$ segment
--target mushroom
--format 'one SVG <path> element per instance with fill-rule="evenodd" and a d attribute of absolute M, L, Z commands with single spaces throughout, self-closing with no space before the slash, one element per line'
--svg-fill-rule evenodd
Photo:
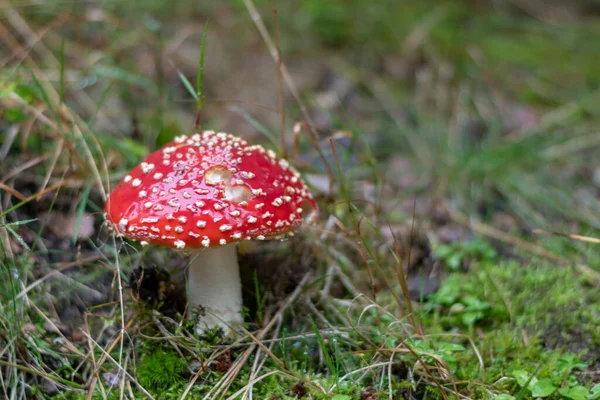
<path fill-rule="evenodd" d="M 206 131 L 188 136 L 183 135 L 151 154 L 128 174 L 112 192 L 105 205 L 105 217 L 111 227 L 121 236 L 138 241 L 143 245 L 156 244 L 179 249 L 198 249 L 193 252 L 187 275 L 188 295 L 188 307 L 193 310 L 200 308 L 205 311 L 197 326 L 198 333 L 218 326 L 226 331 L 241 324 L 242 301 L 236 242 L 242 240 L 282 238 L 289 235 L 304 222 L 310 223 L 316 219 L 318 212 L 317 204 L 298 173 L 286 160 L 277 158 L 275 153 L 258 145 L 250 145 L 244 140 L 229 134 Z"/>

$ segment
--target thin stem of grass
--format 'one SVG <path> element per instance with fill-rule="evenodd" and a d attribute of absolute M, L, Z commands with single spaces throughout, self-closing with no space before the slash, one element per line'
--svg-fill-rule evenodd
<path fill-rule="evenodd" d="M 285 108 L 284 103 L 283 84 L 282 65 L 283 67 L 280 45 L 280 34 L 278 14 L 276 9 L 273 10 L 275 29 L 275 41 L 277 53 L 278 87 L 279 91 L 280 119 L 281 117 L 280 123 L 281 135 L 280 133 L 281 147 L 281 153 L 283 158 L 287 158 L 286 142 L 285 135 L 286 137 L 285 122 Z"/>
<path fill-rule="evenodd" d="M 7 362 L 0 359 L 0 365 L 7 367 L 14 368 L 30 374 L 41 376 L 53 381 L 57 382 L 74 389 L 84 390 L 86 388 L 81 385 L 71 381 L 65 379 L 42 371 L 36 370 L 26 366 L 14 363 Z"/>

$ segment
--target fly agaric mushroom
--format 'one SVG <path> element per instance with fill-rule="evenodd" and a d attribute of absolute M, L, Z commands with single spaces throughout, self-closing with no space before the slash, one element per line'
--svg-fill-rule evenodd
<path fill-rule="evenodd" d="M 143 245 L 156 244 L 179 249 L 201 249 L 194 252 L 188 271 L 188 306 L 191 310 L 200 306 L 206 311 L 197 326 L 199 333 L 217 326 L 227 330 L 241 323 L 242 302 L 240 277 L 235 243 L 242 240 L 282 238 L 290 234 L 304 222 L 310 223 L 316 219 L 318 211 L 317 205 L 299 174 L 286 160 L 277 158 L 274 152 L 257 145 L 250 145 L 244 140 L 229 134 L 206 131 L 188 137 L 184 135 L 151 154 L 138 166 L 131 171 L 110 194 L 105 207 L 105 218 L 119 235 L 138 241 Z"/>

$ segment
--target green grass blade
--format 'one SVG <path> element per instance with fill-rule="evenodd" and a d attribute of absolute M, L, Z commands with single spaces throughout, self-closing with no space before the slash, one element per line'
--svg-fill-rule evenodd
<path fill-rule="evenodd" d="M 17 221 L 12 222 L 4 224 L 3 226 L 14 226 L 23 225 L 28 223 L 33 222 L 38 220 L 38 218 L 32 218 L 34 219 L 29 219 Z"/>
<path fill-rule="evenodd" d="M 197 103 L 199 100 L 198 95 L 193 87 L 191 83 L 180 70 L 176 68 L 177 73 L 185 88 L 196 101 Z"/>
<path fill-rule="evenodd" d="M 55 119 L 56 121 L 60 120 L 50 100 L 46 91 L 43 86 L 36 77 L 32 70 L 31 75 L 34 85 L 39 91 L 40 95 L 41 95 L 44 102 L 48 108 Z"/>
<path fill-rule="evenodd" d="M 241 108 L 237 106 L 232 106 L 228 109 L 240 115 L 250 124 L 258 131 L 264 135 L 272 144 L 274 147 L 278 147 L 278 141 L 276 136 L 264 125 L 258 121 Z"/>
<path fill-rule="evenodd" d="M 5 229 L 11 233 L 17 240 L 27 251 L 31 251 L 31 250 L 24 240 L 22 239 L 20 235 L 9 226 L 8 225 L 4 225 Z"/>
<path fill-rule="evenodd" d="M 311 324 L 316 336 L 320 346 L 323 352 L 330 371 L 334 374 L 335 378 L 336 385 L 337 385 L 339 378 L 338 370 L 331 356 L 315 322 L 311 317 Z"/>
<path fill-rule="evenodd" d="M 204 60 L 206 41 L 208 24 L 208 20 L 204 26 L 202 38 L 200 48 L 200 52 L 198 65 L 197 78 L 196 95 L 197 93 L 196 101 L 197 99 L 197 110 L 199 111 L 203 108 L 205 98 L 202 91 L 202 86 L 204 67 Z"/>
<path fill-rule="evenodd" d="M 64 38 L 61 42 L 61 44 L 59 56 L 60 67 L 59 84 L 59 99 L 62 104 L 64 101 L 64 85 L 65 63 L 65 46 L 64 48 L 65 43 Z"/>
<path fill-rule="evenodd" d="M 154 81 L 142 76 L 138 73 L 132 72 L 120 67 L 112 65 L 98 65 L 93 68 L 93 72 L 99 76 L 99 77 L 116 80 L 124 83 L 147 90 L 150 94 L 155 95 L 158 93 L 158 89 Z"/>

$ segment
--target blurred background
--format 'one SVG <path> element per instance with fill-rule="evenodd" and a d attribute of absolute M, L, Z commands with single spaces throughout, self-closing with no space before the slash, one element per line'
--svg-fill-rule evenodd
<path fill-rule="evenodd" d="M 151 276 L 181 295 L 186 258 L 164 249 L 117 246 L 102 224 L 104 197 L 125 174 L 153 150 L 197 128 L 229 132 L 283 153 L 281 134 L 291 160 L 300 170 L 320 203 L 320 221 L 289 242 L 247 245 L 240 247 L 249 329 L 262 329 L 278 307 L 308 277 L 314 279 L 296 304 L 285 310 L 281 330 L 268 337 L 303 335 L 302 340 L 276 354 L 292 368 L 280 370 L 307 384 L 305 389 L 276 381 L 255 390 L 262 395 L 325 398 L 372 400 L 378 398 L 546 398 L 595 399 L 600 397 L 600 252 L 597 247 L 600 225 L 600 2 L 593 0 L 552 1 L 530 0 L 379 0 L 230 1 L 0 0 L 0 229 L 3 254 L 0 295 L 8 356 L 0 360 L 6 382 L 17 382 L 24 374 L 43 399 L 70 385 L 7 366 L 8 361 L 88 386 L 98 366 L 72 348 L 103 354 L 91 348 L 84 332 L 99 332 L 97 343 L 110 351 L 124 317 L 132 333 L 156 328 L 138 301 L 154 296 L 127 291 L 124 305 L 115 288 L 118 275 L 133 289 L 144 267 L 161 266 Z M 124 356 L 144 361 L 137 378 L 155 394 L 172 387 L 176 399 L 190 382 L 189 367 L 175 362 L 181 355 L 139 338 L 140 353 Z M 194 97 L 203 30 L 207 26 L 203 79 L 204 106 L 198 114 Z M 389 371 L 341 386 L 337 378 L 384 362 Z M 210 345 L 186 331 L 178 345 L 185 349 L 193 339 L 205 346 L 193 362 L 215 361 Z M 161 318 L 178 318 L 186 300 L 161 298 Z M 224 367 L 191 392 L 203 396 L 229 369 Z M 174 379 L 158 384 L 155 377 L 166 360 L 172 358 Z M 118 388 L 118 370 L 103 366 L 103 385 Z M 278 42 L 284 65 L 281 91 L 274 44 Z M 347 325 L 365 317 L 370 329 L 352 330 Z M 256 368 L 242 371 L 243 383 L 257 376 Z M 305 122 L 295 149 L 294 124 Z M 279 371 L 280 365 L 269 358 L 265 371 Z M 221 390 L 230 395 L 246 383 Z M 8 398 L 11 385 L 0 382 Z M 83 319 L 93 309 L 91 326 Z"/>

